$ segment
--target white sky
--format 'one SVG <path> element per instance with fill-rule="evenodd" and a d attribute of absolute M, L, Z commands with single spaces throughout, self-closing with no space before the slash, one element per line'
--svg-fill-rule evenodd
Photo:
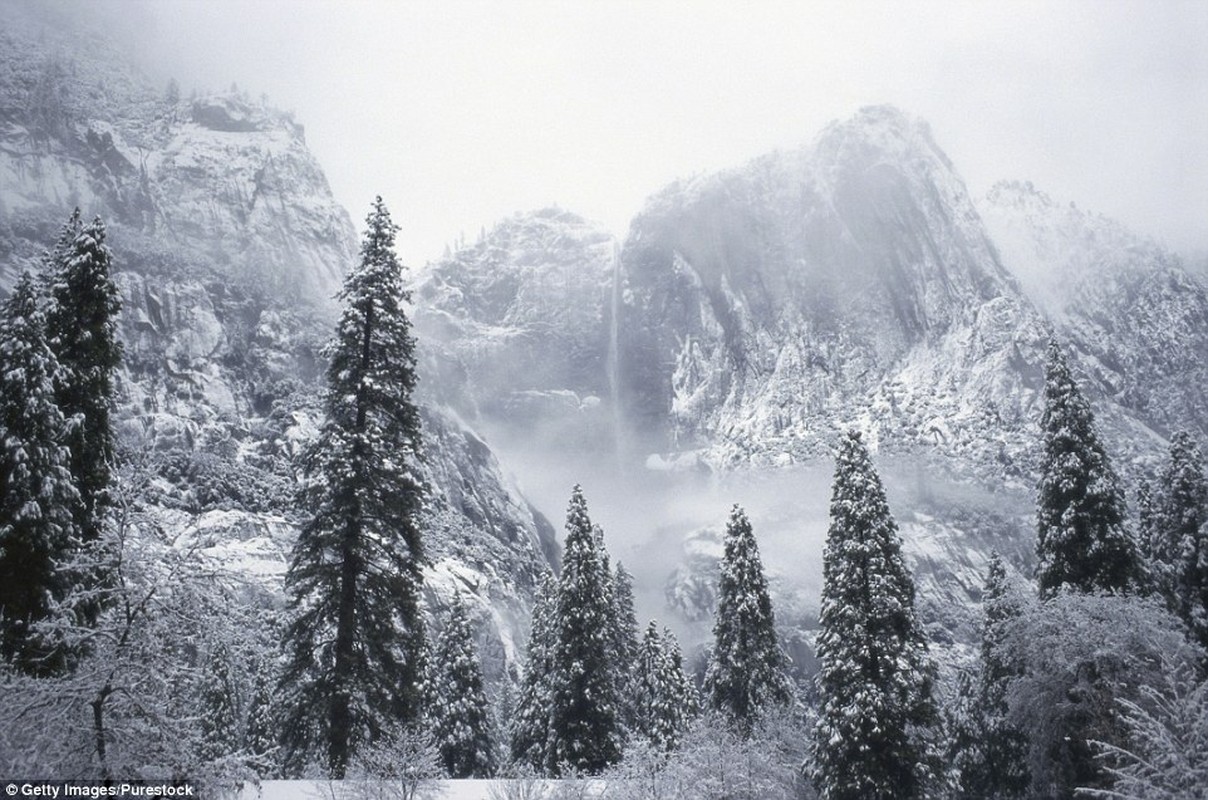
<path fill-rule="evenodd" d="M 151 50 L 159 75 L 175 75 L 184 90 L 239 86 L 297 114 L 337 196 L 360 226 L 373 195 L 381 194 L 401 227 L 400 251 L 413 266 L 435 256 L 462 231 L 468 238 L 509 214 L 553 203 L 602 222 L 621 235 L 646 196 L 677 177 L 734 166 L 776 147 L 793 147 L 810 141 L 828 121 L 848 116 L 863 105 L 889 102 L 926 119 L 975 195 L 1004 177 L 1031 180 L 1054 197 L 1104 212 L 1181 250 L 1208 250 L 1208 1 L 1048 2 L 737 2 L 410 2 L 165 0 L 150 5 L 158 18 Z"/>

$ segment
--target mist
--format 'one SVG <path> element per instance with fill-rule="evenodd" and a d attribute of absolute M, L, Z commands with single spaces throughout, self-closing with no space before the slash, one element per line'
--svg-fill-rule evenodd
<path fill-rule="evenodd" d="M 404 260 L 416 266 L 439 255 L 445 244 L 518 211 L 555 204 L 600 221 L 622 236 L 646 197 L 673 179 L 737 165 L 770 149 L 802 146 L 826 124 L 869 104 L 892 103 L 927 120 L 976 197 L 1001 179 L 1030 180 L 1056 199 L 1103 213 L 1187 253 L 1208 252 L 1208 49 L 1208 5 L 1197 2 L 846 3 L 567 4 L 535 1 L 514 3 L 263 2 L 109 0 L 98 8 L 137 46 L 147 70 L 164 82 L 176 76 L 185 92 L 238 86 L 297 114 L 338 198 L 358 221 L 375 194 L 383 195 L 403 228 L 399 241 Z"/>
<path fill-rule="evenodd" d="M 629 441 L 631 457 L 619 459 L 607 440 L 585 448 L 567 438 L 565 422 L 521 426 L 489 417 L 480 422 L 487 441 L 530 502 L 550 520 L 562 542 L 566 510 L 573 486 L 581 484 L 592 521 L 601 526 L 612 563 L 621 562 L 633 577 L 639 627 L 654 619 L 672 629 L 689 650 L 709 641 L 714 620 L 711 613 L 694 618 L 668 603 L 668 581 L 677 570 L 685 570 L 715 587 L 726 524 L 733 504 L 741 505 L 751 521 L 772 590 L 778 623 L 789 629 L 816 628 L 822 582 L 822 558 L 827 534 L 834 462 L 825 458 L 784 468 L 740 470 L 719 474 L 705 469 L 649 469 L 645 455 L 657 450 L 657 441 Z M 967 563 L 970 550 L 999 551 L 1008 562 L 1030 574 L 1033 542 L 1031 534 L 1033 499 L 1030 492 L 1002 487 L 990 491 L 952 473 L 950 468 L 919 458 L 873 455 L 884 484 L 891 511 L 901 529 L 912 528 L 903 541 L 919 567 L 929 573 L 919 601 L 932 605 L 928 613 L 951 614 L 949 590 L 979 592 L 984 563 Z M 938 575 L 957 563 L 967 565 L 975 583 L 958 589 L 954 573 Z M 960 519 L 960 532 L 945 526 Z"/>
<path fill-rule="evenodd" d="M 634 578 L 635 601 L 640 628 L 653 618 L 673 629 L 687 645 L 698 642 L 712 626 L 712 619 L 686 620 L 668 605 L 666 588 L 674 570 L 684 567 L 690 551 L 721 558 L 721 542 L 732 505 L 741 505 L 752 522 L 769 579 L 777 585 L 778 615 L 816 614 L 821 582 L 821 560 L 826 534 L 833 463 L 817 463 L 779 470 L 718 475 L 702 468 L 676 471 L 645 469 L 640 455 L 621 464 L 608 448 L 550 447 L 546 431 L 487 420 L 481 425 L 489 444 L 531 503 L 549 519 L 562 542 L 567 505 L 574 485 L 582 486 L 592 521 L 603 528 L 605 543 L 614 565 L 620 561 Z M 791 598 L 793 609 L 778 605 Z M 703 576 L 715 583 L 716 575 Z"/>

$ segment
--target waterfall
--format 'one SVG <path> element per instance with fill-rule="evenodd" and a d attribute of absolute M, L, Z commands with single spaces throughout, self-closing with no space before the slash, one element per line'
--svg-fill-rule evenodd
<path fill-rule="evenodd" d="M 623 468 L 623 417 L 621 403 L 619 333 L 619 317 L 621 301 L 621 263 L 619 243 L 614 241 L 612 255 L 612 272 L 611 305 L 609 325 L 609 338 L 607 358 L 607 369 L 609 384 L 615 453 L 617 460 L 618 468 Z"/>

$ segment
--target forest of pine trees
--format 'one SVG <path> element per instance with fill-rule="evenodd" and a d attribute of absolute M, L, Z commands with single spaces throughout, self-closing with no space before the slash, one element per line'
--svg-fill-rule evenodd
<path fill-rule="evenodd" d="M 640 627 L 631 573 L 612 559 L 580 485 L 571 489 L 560 569 L 538 577 L 527 644 L 508 676 L 488 682 L 476 644 L 482 609 L 455 592 L 445 610 L 424 606 L 424 438 L 416 399 L 416 354 L 404 273 L 395 253 L 396 227 L 379 197 L 369 213 L 359 259 L 340 293 L 342 311 L 329 347 L 319 435 L 298 459 L 300 531 L 285 575 L 286 615 L 237 603 L 240 590 L 200 571 L 195 555 L 150 519 L 143 499 L 158 475 L 151 456 L 123 451 L 113 426 L 120 306 L 104 224 L 71 216 L 38 275 L 22 274 L 0 310 L 0 755 L 0 767 L 17 772 L 53 769 L 67 777 L 115 779 L 151 764 L 170 765 L 171 775 L 228 788 L 246 780 L 308 776 L 413 782 L 429 778 L 602 778 L 618 798 L 812 797 L 843 799 L 1090 797 L 1182 798 L 1208 785 L 1203 722 L 1208 716 L 1208 485 L 1202 446 L 1189 432 L 1175 432 L 1154 480 L 1138 487 L 1133 510 L 1061 345 L 1049 341 L 1039 428 L 1035 574 L 994 553 L 986 565 L 978 642 L 965 662 L 938 669 L 889 498 L 864 437 L 850 430 L 836 441 L 813 676 L 788 656 L 751 518 L 734 504 L 723 536 L 712 628 L 706 645 L 685 655 L 671 630 L 653 619 Z"/>

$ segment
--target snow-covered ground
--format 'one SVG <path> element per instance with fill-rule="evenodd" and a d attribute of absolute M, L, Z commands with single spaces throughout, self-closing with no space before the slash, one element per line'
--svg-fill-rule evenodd
<path fill-rule="evenodd" d="M 416 797 L 428 800 L 493 800 L 511 797 L 527 797 L 536 800 L 550 796 L 566 782 L 549 780 L 524 781 L 527 793 L 508 793 L 509 781 L 495 780 L 448 780 L 433 782 L 422 787 Z M 238 800 L 337 800 L 360 797 L 402 797 L 402 793 L 392 794 L 387 790 L 380 794 L 359 794 L 342 792 L 340 782 L 308 781 L 279 781 L 265 781 L 258 787 L 247 786 L 238 796 Z M 594 798 L 601 794 L 604 786 L 602 781 L 589 781 L 576 787 L 579 791 L 569 793 L 573 797 Z"/>

